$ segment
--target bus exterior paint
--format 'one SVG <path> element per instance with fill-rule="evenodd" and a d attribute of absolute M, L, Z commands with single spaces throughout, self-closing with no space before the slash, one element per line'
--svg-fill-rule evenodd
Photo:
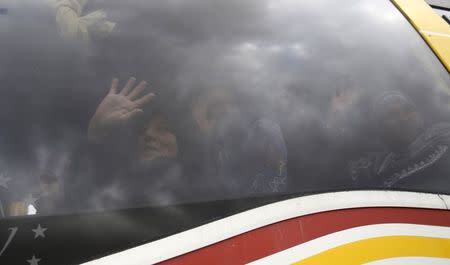
<path fill-rule="evenodd" d="M 433 194 L 393 191 L 348 191 L 307 196 L 281 201 L 250 210 L 177 234 L 96 260 L 86 263 L 90 265 L 111 264 L 122 264 L 139 265 L 159 263 L 164 264 L 294 264 L 330 264 L 333 260 L 339 264 L 360 264 L 394 258 L 424 257 L 450 261 L 450 212 L 448 208 L 450 196 Z"/>
<path fill-rule="evenodd" d="M 424 0 L 393 0 L 393 2 L 411 23 L 435 53 L 449 72 L 450 72 L 450 25 L 434 11 L 432 9 Z"/>

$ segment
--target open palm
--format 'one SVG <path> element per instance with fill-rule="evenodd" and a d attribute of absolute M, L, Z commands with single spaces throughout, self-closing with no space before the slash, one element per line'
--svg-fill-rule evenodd
<path fill-rule="evenodd" d="M 149 103 L 155 95 L 151 93 L 141 96 L 147 84 L 145 81 L 140 82 L 137 86 L 133 88 L 136 81 L 136 78 L 130 78 L 124 88 L 120 91 L 118 91 L 118 79 L 114 78 L 112 82 L 111 87 L 109 92 L 99 105 L 95 113 L 90 122 L 88 134 L 89 134 L 90 139 L 97 139 L 100 137 L 107 135 L 113 130 L 124 125 L 136 116 L 143 112 L 142 107 Z"/>

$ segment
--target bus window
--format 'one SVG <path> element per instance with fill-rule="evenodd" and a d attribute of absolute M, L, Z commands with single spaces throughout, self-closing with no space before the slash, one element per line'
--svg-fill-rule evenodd
<path fill-rule="evenodd" d="M 1 216 L 5 218 L 32 213 L 39 215 L 53 215 L 248 198 L 263 199 L 273 195 L 319 193 L 333 190 L 378 189 L 409 190 L 449 194 L 450 100 L 450 77 L 435 55 L 390 1 L 318 1 L 264 0 L 228 1 L 62 0 L 5 0 L 0 5 L 0 185 Z"/>

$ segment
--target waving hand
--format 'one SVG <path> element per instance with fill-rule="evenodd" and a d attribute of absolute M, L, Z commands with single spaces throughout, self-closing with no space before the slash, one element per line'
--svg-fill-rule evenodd
<path fill-rule="evenodd" d="M 141 96 L 147 84 L 145 81 L 141 81 L 138 85 L 134 87 L 136 80 L 134 77 L 129 79 L 123 89 L 119 91 L 118 86 L 119 81 L 117 78 L 113 78 L 109 92 L 99 105 L 89 124 L 88 135 L 90 140 L 98 140 L 117 128 L 125 125 L 129 121 L 143 112 L 142 108 L 151 101 L 155 94 L 151 93 Z"/>

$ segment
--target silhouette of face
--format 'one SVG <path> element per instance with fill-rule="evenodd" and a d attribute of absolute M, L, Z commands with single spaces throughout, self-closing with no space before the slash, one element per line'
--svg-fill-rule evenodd
<path fill-rule="evenodd" d="M 207 89 L 196 101 L 194 105 L 192 110 L 194 119 L 199 127 L 206 135 L 210 135 L 214 130 L 217 125 L 223 117 L 227 116 L 227 113 L 234 109 L 235 109 L 232 98 L 232 94 L 229 90 L 225 89 L 219 89 Z"/>
<path fill-rule="evenodd" d="M 168 124 L 167 118 L 161 114 L 156 114 L 150 121 L 144 131 L 139 140 L 140 156 L 139 156 L 141 160 L 153 160 L 163 158 L 176 158 L 178 153 L 178 149 L 176 137 L 169 127 Z"/>
<path fill-rule="evenodd" d="M 328 126 L 335 130 L 350 129 L 346 127 L 350 121 L 353 117 L 352 112 L 355 112 L 355 103 L 359 100 L 360 94 L 358 90 L 352 89 L 346 89 L 337 92 L 335 97 L 332 98 L 328 120 Z"/>

